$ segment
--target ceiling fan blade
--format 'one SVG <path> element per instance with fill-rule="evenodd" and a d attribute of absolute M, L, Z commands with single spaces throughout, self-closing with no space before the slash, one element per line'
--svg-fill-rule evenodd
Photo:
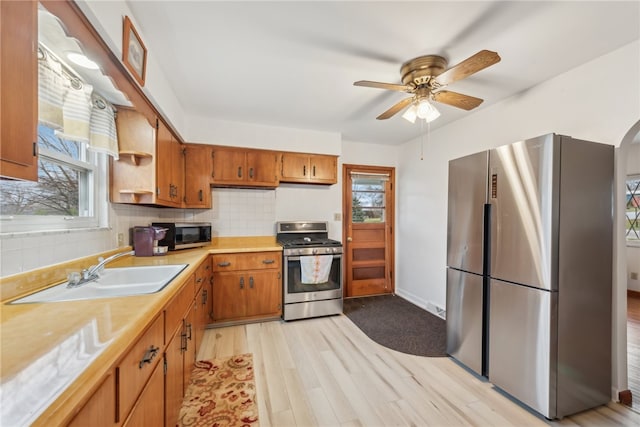
<path fill-rule="evenodd" d="M 450 84 L 454 82 L 465 78 L 502 60 L 496 52 L 486 50 L 482 50 L 469 58 L 443 72 L 435 78 L 435 82 L 441 86 Z"/>
<path fill-rule="evenodd" d="M 413 102 L 414 97 L 410 97 L 402 100 L 397 103 L 376 118 L 378 120 L 382 120 L 387 119 L 393 116 L 400 111 Z"/>
<path fill-rule="evenodd" d="M 478 98 L 454 92 L 448 91 L 441 91 L 435 92 L 432 96 L 434 101 L 435 101 L 449 105 L 466 110 L 471 110 L 475 108 L 480 105 L 483 101 L 483 99 Z"/>
<path fill-rule="evenodd" d="M 354 86 L 359 86 L 377 88 L 396 91 L 406 92 L 410 93 L 415 89 L 411 86 L 403 85 L 386 83 L 371 81 L 362 80 L 354 82 Z"/>

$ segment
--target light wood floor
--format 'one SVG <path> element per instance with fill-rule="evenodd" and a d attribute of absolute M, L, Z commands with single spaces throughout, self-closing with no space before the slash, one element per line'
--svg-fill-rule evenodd
<path fill-rule="evenodd" d="M 247 352 L 253 353 L 261 427 L 306 426 L 477 426 L 481 425 L 504 426 L 546 426 L 548 422 L 528 411 L 498 391 L 489 383 L 471 374 L 449 358 L 430 358 L 408 355 L 390 350 L 372 341 L 344 315 L 290 322 L 275 321 L 207 330 L 198 356 L 202 359 L 223 358 Z M 550 424 L 561 426 L 640 426 L 640 415 L 621 405 L 611 404 Z"/>
<path fill-rule="evenodd" d="M 633 297 L 629 296 L 627 299 L 627 352 L 628 374 L 628 382 L 629 388 L 632 392 L 633 402 L 632 407 L 637 410 L 640 409 L 640 297 L 635 296 Z"/>

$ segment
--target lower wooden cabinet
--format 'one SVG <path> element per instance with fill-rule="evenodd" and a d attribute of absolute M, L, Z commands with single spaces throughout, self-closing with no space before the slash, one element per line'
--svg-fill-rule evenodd
<path fill-rule="evenodd" d="M 175 426 L 177 420 L 205 327 L 209 322 L 212 268 L 211 257 L 207 257 L 192 276 L 187 279 L 181 289 L 156 317 L 133 345 L 128 348 L 98 388 L 67 425 L 76 427 L 139 426 Z"/>
<path fill-rule="evenodd" d="M 146 386 L 137 401 L 131 413 L 123 425 L 126 427 L 154 426 L 162 426 L 164 422 L 164 371 L 163 364 L 157 364 Z M 93 425 L 95 424 L 86 424 L 86 426 Z"/>
<path fill-rule="evenodd" d="M 260 252 L 256 253 L 242 253 L 213 255 L 213 322 L 221 322 L 278 317 L 282 314 L 282 295 L 281 252 Z"/>
<path fill-rule="evenodd" d="M 116 426 L 116 406 L 115 402 L 116 396 L 116 387 L 115 376 L 112 371 L 107 378 L 102 383 L 89 400 L 67 426 L 76 427 L 83 427 L 87 426 L 98 427 Z"/>

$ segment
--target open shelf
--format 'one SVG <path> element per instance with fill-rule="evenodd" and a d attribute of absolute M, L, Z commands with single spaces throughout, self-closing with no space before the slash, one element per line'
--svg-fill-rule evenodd
<path fill-rule="evenodd" d="M 130 158 L 131 162 L 135 165 L 139 165 L 141 159 L 150 158 L 154 157 L 151 153 L 136 151 L 134 151 L 124 150 L 119 152 L 119 156 L 122 158 Z"/>
<path fill-rule="evenodd" d="M 140 198 L 141 197 L 147 195 L 152 195 L 153 191 L 138 189 L 123 189 L 118 191 L 120 194 L 125 195 L 127 194 L 131 196 L 133 202 L 135 203 L 139 202 Z"/>

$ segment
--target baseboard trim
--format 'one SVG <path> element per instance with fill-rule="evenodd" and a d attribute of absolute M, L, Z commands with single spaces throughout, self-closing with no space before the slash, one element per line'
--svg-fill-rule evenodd
<path fill-rule="evenodd" d="M 620 391 L 618 396 L 620 403 L 629 406 L 632 404 L 632 392 L 629 390 L 622 390 L 624 391 Z"/>

